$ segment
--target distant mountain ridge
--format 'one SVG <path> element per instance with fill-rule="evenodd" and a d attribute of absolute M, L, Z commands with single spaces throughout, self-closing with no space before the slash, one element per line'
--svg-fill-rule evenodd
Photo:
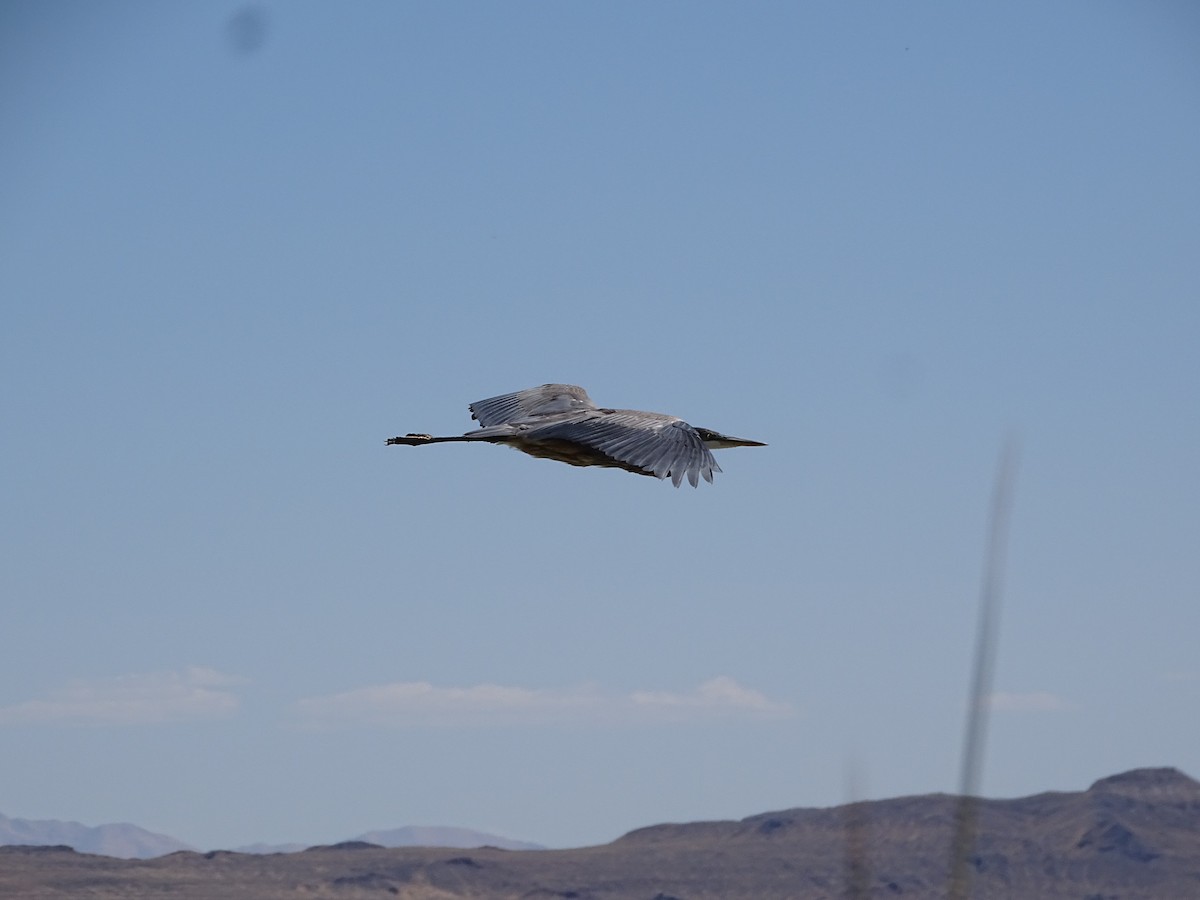
<path fill-rule="evenodd" d="M 152 832 L 128 823 L 118 823 L 88 826 L 73 821 L 20 819 L 0 815 L 0 846 L 67 846 L 78 852 L 129 859 L 148 859 L 179 851 L 196 851 L 193 847 L 173 837 Z M 468 849 L 489 846 L 507 850 L 528 850 L 545 849 L 542 845 L 508 838 L 485 832 L 451 826 L 405 826 L 393 829 L 370 831 L 349 840 L 365 842 L 388 848 L 422 846 Z M 298 843 L 273 844 L 258 843 L 234 848 L 234 852 L 250 854 L 293 853 L 306 849 L 309 845 Z"/>
<path fill-rule="evenodd" d="M 546 849 L 544 845 L 507 838 L 489 833 L 466 828 L 446 826 L 403 826 L 393 829 L 369 831 L 341 843 L 343 845 L 352 843 L 369 844 L 385 848 L 410 847 L 435 847 L 469 849 L 488 846 L 506 850 L 535 850 Z M 295 843 L 281 844 L 258 843 L 234 848 L 234 852 L 260 854 L 299 852 L 308 849 L 308 845 Z"/>
<path fill-rule="evenodd" d="M 464 828 L 439 826 L 405 826 L 396 829 L 371 831 L 360 835 L 355 839 L 390 848 L 413 846 L 442 847 L 466 849 L 488 846 L 506 850 L 537 850 L 546 849 L 544 845 L 511 839 L 484 832 Z"/>
<path fill-rule="evenodd" d="M 0 815 L 0 845 L 30 845 L 37 846 L 58 845 L 69 846 L 77 851 L 121 858 L 151 858 L 182 850 L 195 850 L 191 846 L 172 837 L 152 832 L 128 823 L 118 823 L 88 826 L 72 821 L 46 820 L 30 820 Z"/>

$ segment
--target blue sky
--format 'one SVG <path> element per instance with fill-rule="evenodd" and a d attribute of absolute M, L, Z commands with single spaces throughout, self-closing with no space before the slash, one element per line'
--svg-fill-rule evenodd
<path fill-rule="evenodd" d="M 1074 788 L 1130 767 L 1168 764 L 1200 776 L 1200 402 L 1200 9 L 1191 3 L 318 4 L 8 2 L 0 13 L 0 413 L 4 420 L 0 669 L 0 812 L 15 817 L 135 822 L 206 848 L 262 841 L 323 842 L 398 824 L 456 824 L 562 847 L 610 840 L 633 826 L 844 802 L 849 779 L 868 797 L 955 789 L 993 470 L 1007 434 L 1021 441 L 983 792 L 998 797 Z M 554 380 L 584 385 L 600 405 L 656 410 L 771 445 L 721 454 L 724 473 L 695 491 L 613 470 L 578 469 L 487 446 L 384 447 L 391 434 L 466 432 L 469 401 Z"/>

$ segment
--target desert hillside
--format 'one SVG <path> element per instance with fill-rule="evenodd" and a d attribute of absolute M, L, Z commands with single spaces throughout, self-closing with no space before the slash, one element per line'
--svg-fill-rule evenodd
<path fill-rule="evenodd" d="M 385 848 L 361 841 L 274 855 L 178 852 L 150 860 L 122 860 L 59 848 L 0 847 L 0 895 L 27 898 L 176 898 L 180 900 L 397 897 L 409 900 L 576 898 L 583 900 L 813 900 L 851 896 L 936 898 L 944 896 L 956 797 L 927 794 L 826 809 L 796 809 L 767 813 L 740 820 L 658 825 L 639 829 L 607 845 L 567 850 L 509 851 L 497 849 Z M 1123 900 L 1159 900 L 1200 896 L 1200 784 L 1173 768 L 1136 770 L 1100 780 L 1084 792 L 1051 792 L 1018 799 L 980 801 L 980 832 L 972 858 L 974 899 L 1119 897 Z"/>

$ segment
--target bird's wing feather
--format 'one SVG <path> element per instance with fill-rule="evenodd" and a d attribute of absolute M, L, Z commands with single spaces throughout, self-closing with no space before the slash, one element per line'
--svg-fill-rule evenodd
<path fill-rule="evenodd" d="M 477 401 L 469 406 L 472 416 L 483 427 L 513 422 L 534 417 L 552 415 L 596 408 L 584 389 L 573 385 L 547 384 L 538 387 Z"/>
<path fill-rule="evenodd" d="M 637 467 L 660 478 L 670 477 L 677 488 L 686 476 L 690 484 L 696 486 L 700 477 L 711 483 L 714 472 L 719 472 L 720 468 L 698 433 L 687 423 L 674 417 L 636 412 L 605 410 L 593 415 L 570 420 L 551 421 L 529 427 L 523 434 L 529 440 L 560 440 L 578 443 L 595 449 L 614 459 Z"/>

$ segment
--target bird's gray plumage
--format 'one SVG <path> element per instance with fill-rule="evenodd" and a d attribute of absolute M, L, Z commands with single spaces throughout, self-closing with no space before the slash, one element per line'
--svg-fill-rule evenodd
<path fill-rule="evenodd" d="M 478 401 L 469 405 L 472 416 L 483 427 L 514 422 L 532 417 L 567 413 L 582 410 L 593 410 L 598 409 L 583 388 L 571 385 L 547 384 L 542 386 Z"/>
<path fill-rule="evenodd" d="M 696 428 L 674 416 L 648 412 L 597 407 L 583 389 L 575 385 L 548 384 L 471 403 L 469 410 L 482 427 L 461 436 L 447 437 L 414 434 L 388 439 L 387 444 L 416 445 L 432 443 L 477 441 L 506 444 L 533 456 L 561 461 L 572 465 L 616 467 L 638 474 L 670 479 L 677 488 L 685 477 L 696 487 L 701 477 L 711 483 L 714 472 L 721 471 L 710 450 L 738 446 L 765 446 L 759 442 L 730 437 L 707 429 Z"/>

